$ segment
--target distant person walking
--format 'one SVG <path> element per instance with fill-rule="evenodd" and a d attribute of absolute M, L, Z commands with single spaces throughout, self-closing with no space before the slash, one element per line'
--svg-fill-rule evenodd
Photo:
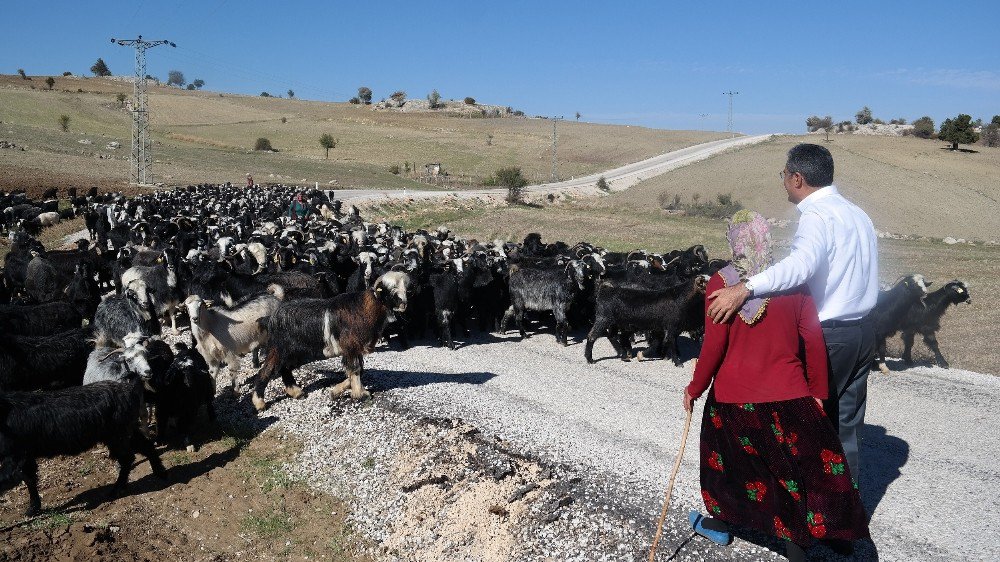
<path fill-rule="evenodd" d="M 826 411 L 838 431 L 852 475 L 859 478 L 861 468 L 857 430 L 863 425 L 866 408 L 868 374 L 876 351 L 874 327 L 868 315 L 876 303 L 879 289 L 876 237 L 872 222 L 865 212 L 842 196 L 834 185 L 834 162 L 828 148 L 813 144 L 798 144 L 789 150 L 786 164 L 780 175 L 789 200 L 796 205 L 801 214 L 790 255 L 773 266 L 751 276 L 734 286 L 721 289 L 709 294 L 708 317 L 717 323 L 728 322 L 749 298 L 768 297 L 807 284 L 816 303 L 828 352 L 831 394 L 825 405 Z"/>
<path fill-rule="evenodd" d="M 289 207 L 287 214 L 288 217 L 294 220 L 304 220 L 304 219 L 308 213 L 308 206 L 303 195 L 300 191 L 294 197 Z"/>
<path fill-rule="evenodd" d="M 247 173 L 246 176 L 247 185 L 245 187 L 250 188 L 254 187 L 254 182 L 253 178 L 250 173 Z"/>
<path fill-rule="evenodd" d="M 701 493 L 709 516 L 692 511 L 689 518 L 694 531 L 724 546 L 732 541 L 730 525 L 754 529 L 786 541 L 786 557 L 793 561 L 806 561 L 805 548 L 817 539 L 838 541 L 834 549 L 849 551 L 853 540 L 869 538 L 867 518 L 836 431 L 820 405 L 828 395 L 827 351 L 815 304 L 806 285 L 766 298 L 754 297 L 744 302 L 732 322 L 707 322 L 703 346 L 691 383 L 686 387 L 683 404 L 686 411 L 712 384 L 705 404 L 701 432 Z M 732 217 L 727 234 L 733 257 L 732 263 L 709 280 L 708 291 L 740 284 L 773 264 L 772 240 L 767 219 L 751 210 L 741 210 Z"/>

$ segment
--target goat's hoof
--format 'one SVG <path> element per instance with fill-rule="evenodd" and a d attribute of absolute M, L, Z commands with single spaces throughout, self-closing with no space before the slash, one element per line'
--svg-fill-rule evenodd
<path fill-rule="evenodd" d="M 351 398 L 355 400 L 361 400 L 366 399 L 372 397 L 369 391 L 363 389 L 359 392 L 351 391 Z"/>
<path fill-rule="evenodd" d="M 305 398 L 305 393 L 300 386 L 296 385 L 294 386 L 286 387 L 286 392 L 288 396 L 294 399 L 300 399 Z"/>
<path fill-rule="evenodd" d="M 192 444 L 190 444 L 186 446 L 186 451 L 190 453 L 192 453 L 196 451 L 196 447 Z"/>
<path fill-rule="evenodd" d="M 636 357 L 637 361 L 644 361 L 646 358 L 644 354 L 645 353 L 641 351 L 637 353 Z"/>
<path fill-rule="evenodd" d="M 24 512 L 25 517 L 32 517 L 38 515 L 41 511 L 40 505 L 30 505 Z"/>
<path fill-rule="evenodd" d="M 252 402 L 257 412 L 263 412 L 266 408 L 266 404 L 263 398 L 259 397 L 255 392 L 252 397 Z"/>
<path fill-rule="evenodd" d="M 880 371 L 885 375 L 890 375 L 890 372 L 888 368 L 884 363 L 880 363 L 878 366 Z"/>

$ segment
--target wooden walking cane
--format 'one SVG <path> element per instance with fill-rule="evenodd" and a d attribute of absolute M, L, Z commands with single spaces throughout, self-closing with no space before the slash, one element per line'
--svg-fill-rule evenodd
<path fill-rule="evenodd" d="M 653 539 L 649 555 L 649 562 L 654 562 L 655 555 L 657 547 L 662 531 L 663 526 L 668 510 L 673 487 L 678 473 L 685 449 L 686 442 L 691 424 L 693 410 L 693 406 L 686 414 L 685 424 L 681 439 L 679 451 L 675 462 L 665 495 L 665 502 L 658 523 L 656 532 Z"/>

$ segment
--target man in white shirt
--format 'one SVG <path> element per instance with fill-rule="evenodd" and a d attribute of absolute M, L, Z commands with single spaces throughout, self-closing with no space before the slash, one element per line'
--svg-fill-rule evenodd
<path fill-rule="evenodd" d="M 876 236 L 871 220 L 861 209 L 840 195 L 833 183 L 834 165 L 832 155 L 825 147 L 812 144 L 798 144 L 789 151 L 786 167 L 780 174 L 790 202 L 795 203 L 801 214 L 790 255 L 773 266 L 738 285 L 717 291 L 708 297 L 711 301 L 707 314 L 716 322 L 727 322 L 750 296 L 776 293 L 807 284 L 816 303 L 827 346 L 830 366 L 830 397 L 824 407 L 840 434 L 852 476 L 858 480 L 860 467 L 857 433 L 864 421 L 868 375 L 876 350 L 874 327 L 867 315 L 876 304 L 879 290 Z"/>

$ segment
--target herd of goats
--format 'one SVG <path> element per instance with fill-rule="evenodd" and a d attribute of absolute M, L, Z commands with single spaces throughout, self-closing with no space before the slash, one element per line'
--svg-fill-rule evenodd
<path fill-rule="evenodd" d="M 341 356 L 347 378 L 332 388 L 332 397 L 364 398 L 363 359 L 381 342 L 405 348 L 431 331 L 440 345 L 455 349 L 455 336 L 478 330 L 504 332 L 513 323 L 526 338 L 525 315 L 553 323 L 557 343 L 568 345 L 571 327 L 587 330 L 584 356 L 592 363 L 594 341 L 606 336 L 622 360 L 633 359 L 633 340 L 644 336 L 648 347 L 636 357 L 663 357 L 682 363 L 676 340 L 685 332 L 696 341 L 704 331 L 705 288 L 709 277 L 729 262 L 709 258 L 702 245 L 661 254 L 642 251 L 614 253 L 587 243 L 546 243 L 534 232 L 519 243 L 456 238 L 447 228 L 409 232 L 391 224 L 365 222 L 356 207 L 345 208 L 327 192 L 280 186 L 244 190 L 227 184 L 190 186 L 133 197 L 71 190 L 62 211 L 54 189 L 37 202 L 20 193 L 0 193 L 0 230 L 10 233 L 0 300 L 0 494 L 25 481 L 30 497 L 28 514 L 40 511 L 36 459 L 80 453 L 101 442 L 121 467 L 114 493 L 124 490 L 136 451 L 149 458 L 155 475 L 166 477 L 154 441 L 191 446 L 191 433 L 203 408 L 212 419 L 219 375 L 229 372 L 223 391 L 235 394 L 241 357 L 250 354 L 257 368 L 250 399 L 257 410 L 265 409 L 264 390 L 279 375 L 289 396 L 303 396 L 292 370 L 315 361 Z M 923 276 L 910 274 L 883 292 L 875 312 L 883 371 L 886 338 L 902 331 L 907 364 L 915 334 L 920 333 L 940 366 L 947 366 L 934 337 L 947 306 L 970 300 L 967 286 L 956 280 L 931 293 Z M 74 216 L 84 216 L 88 235 L 72 249 L 46 249 L 36 238 L 44 227 Z M 161 338 L 165 331 L 178 335 L 178 320 L 190 324 L 189 337 L 170 345 Z M 307 213 L 289 212 L 291 199 L 302 193 Z"/>

